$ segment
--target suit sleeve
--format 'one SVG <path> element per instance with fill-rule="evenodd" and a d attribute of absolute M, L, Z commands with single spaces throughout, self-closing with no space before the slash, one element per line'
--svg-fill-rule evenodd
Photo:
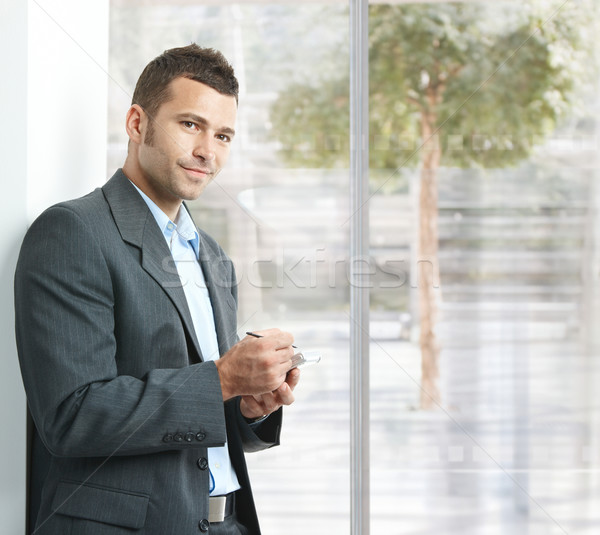
<path fill-rule="evenodd" d="M 17 344 L 23 379 L 30 409 L 40 436 L 51 453 L 58 456 L 95 456 L 128 455 L 202 446 L 207 447 L 224 445 L 226 437 L 224 409 L 218 374 L 213 361 L 174 369 L 153 369 L 141 378 L 117 374 L 115 323 L 114 315 L 115 303 L 111 273 L 93 229 L 70 208 L 56 207 L 44 213 L 31 227 L 22 246 L 15 276 L 15 312 Z"/>
<path fill-rule="evenodd" d="M 237 424 L 240 430 L 244 451 L 250 453 L 264 450 L 279 445 L 282 423 L 283 408 L 281 407 L 258 424 L 249 424 L 240 411 L 240 407 L 239 398 L 232 402 L 235 403 L 235 411 Z"/>

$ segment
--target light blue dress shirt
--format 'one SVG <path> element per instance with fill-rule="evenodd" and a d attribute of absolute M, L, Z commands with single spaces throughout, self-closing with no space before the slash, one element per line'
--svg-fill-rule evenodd
<path fill-rule="evenodd" d="M 171 251 L 185 295 L 204 360 L 215 360 L 220 357 L 212 307 L 199 259 L 200 237 L 192 220 L 184 205 L 181 205 L 175 223 L 144 193 L 132 183 L 145 201 L 159 226 Z M 240 485 L 232 465 L 226 444 L 221 447 L 208 448 L 208 457 L 211 476 L 210 495 L 224 495 L 239 489 Z"/>

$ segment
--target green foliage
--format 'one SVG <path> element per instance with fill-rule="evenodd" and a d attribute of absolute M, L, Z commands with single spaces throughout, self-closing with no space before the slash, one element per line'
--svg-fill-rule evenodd
<path fill-rule="evenodd" d="M 515 164 L 529 155 L 537 143 L 550 133 L 575 102 L 576 92 L 596 70 L 591 44 L 596 7 L 592 1 L 564 2 L 538 0 L 525 4 L 516 2 L 379 5 L 370 6 L 370 156 L 372 169 L 390 169 L 418 165 L 423 141 L 423 122 L 427 121 L 439 137 L 442 151 L 442 165 L 468 167 L 472 166 L 503 167 Z M 282 143 L 281 155 L 290 165 L 302 167 L 347 167 L 349 159 L 348 144 L 348 73 L 332 76 L 327 73 L 310 83 L 291 85 L 272 107 L 273 136 Z"/>
<path fill-rule="evenodd" d="M 347 167 L 349 119 L 348 112 L 349 105 L 348 82 L 347 78 L 343 80 L 326 80 L 318 87 L 296 83 L 287 89 L 285 93 L 274 104 L 271 110 L 271 121 L 274 126 L 273 136 L 282 144 L 282 157 L 294 166 L 303 167 Z"/>

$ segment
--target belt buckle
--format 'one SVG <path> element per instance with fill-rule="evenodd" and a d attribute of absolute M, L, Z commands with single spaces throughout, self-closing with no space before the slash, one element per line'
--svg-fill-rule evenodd
<path fill-rule="evenodd" d="M 225 512 L 227 496 L 209 496 L 209 511 L 208 520 L 210 523 L 223 522 L 225 517 Z"/>

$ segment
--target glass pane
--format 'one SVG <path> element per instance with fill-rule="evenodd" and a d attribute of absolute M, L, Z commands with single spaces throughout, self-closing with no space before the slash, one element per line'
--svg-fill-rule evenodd
<path fill-rule="evenodd" d="M 471 535 L 593 533 L 598 523 L 598 400 L 595 387 L 598 377 L 598 314 L 599 194 L 596 150 L 599 83 L 594 29 L 600 20 L 592 3 L 530 2 L 399 3 L 370 6 L 371 239 L 374 280 L 371 296 L 372 533 L 435 533 Z"/>
<path fill-rule="evenodd" d="M 127 140 L 122 124 L 135 81 L 147 61 L 167 48 L 193 42 L 218 49 L 233 63 L 241 85 L 237 132 L 229 164 L 197 201 L 189 205 L 196 223 L 215 237 L 235 262 L 239 284 L 239 333 L 275 326 L 292 332 L 300 349 L 320 350 L 324 356 L 320 364 L 304 369 L 294 405 L 285 410 L 281 447 L 246 456 L 264 535 L 305 534 L 309 517 L 311 533 L 331 534 L 349 532 L 349 464 L 348 281 L 346 276 L 348 199 L 347 152 L 339 156 L 348 141 L 348 79 L 336 83 L 331 92 L 315 96 L 301 89 L 348 70 L 348 14 L 343 3 L 237 2 L 145 2 L 113 1 L 111 5 L 111 74 L 109 170 L 123 162 Z M 331 108 L 328 117 L 343 128 L 332 133 L 319 128 L 314 117 L 307 115 L 308 105 Z M 330 157 L 320 158 L 318 151 L 324 148 Z"/>

